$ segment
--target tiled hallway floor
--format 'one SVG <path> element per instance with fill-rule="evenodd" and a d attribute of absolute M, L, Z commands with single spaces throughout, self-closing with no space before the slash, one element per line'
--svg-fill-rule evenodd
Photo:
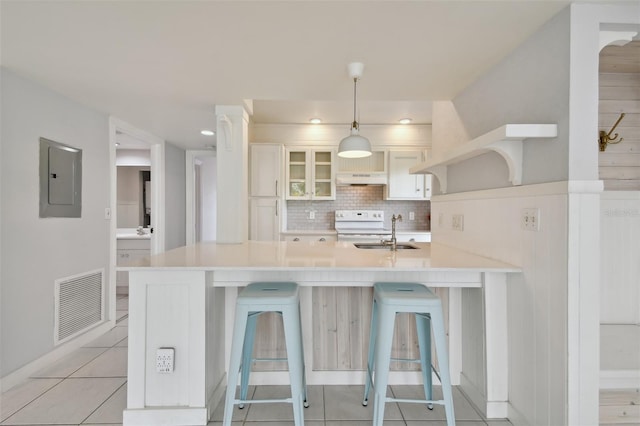
<path fill-rule="evenodd" d="M 120 297 L 117 302 L 118 319 L 116 327 L 84 347 L 75 351 L 55 364 L 35 374 L 25 382 L 2 394 L 0 400 L 0 425 L 97 425 L 106 426 L 122 424 L 122 412 L 126 406 L 127 338 L 128 332 L 127 297 Z M 367 408 L 361 405 L 363 386 L 309 386 L 310 407 L 305 410 L 305 426 L 363 426 L 372 424 L 372 403 Z M 431 412 L 422 405 L 389 403 L 386 408 L 385 426 L 446 426 L 443 407 L 436 406 Z M 255 404 L 242 410 L 235 408 L 233 426 L 293 426 L 291 404 Z M 454 389 L 454 402 L 458 426 L 510 426 L 508 421 L 485 421 L 458 389 Z M 257 386 L 250 389 L 254 398 L 283 398 L 289 390 L 287 386 Z M 397 398 L 415 398 L 421 391 L 421 386 L 391 386 L 390 390 Z M 210 425 L 221 425 L 223 410 L 222 404 L 215 411 Z M 441 391 L 436 387 L 436 394 Z"/>

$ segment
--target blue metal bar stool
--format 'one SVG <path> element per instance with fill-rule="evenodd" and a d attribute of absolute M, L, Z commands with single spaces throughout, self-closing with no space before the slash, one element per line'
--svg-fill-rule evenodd
<path fill-rule="evenodd" d="M 234 329 L 231 348 L 230 363 L 227 376 L 227 389 L 225 405 L 223 426 L 230 426 L 234 404 L 243 409 L 245 403 L 266 403 L 281 402 L 292 403 L 295 426 L 304 426 L 303 406 L 308 408 L 304 367 L 304 357 L 299 304 L 299 293 L 298 284 L 291 282 L 259 282 L 249 284 L 237 297 Z M 289 368 L 291 388 L 291 398 L 260 400 L 247 400 L 247 393 L 252 360 L 253 346 L 256 330 L 258 316 L 266 312 L 276 312 L 282 315 L 287 353 L 287 359 Z M 241 375 L 239 400 L 235 398 L 236 388 L 238 381 L 238 371 Z"/>
<path fill-rule="evenodd" d="M 372 384 L 374 388 L 374 411 L 373 426 L 383 425 L 385 402 L 426 403 L 428 408 L 432 409 L 434 404 L 444 405 L 448 426 L 455 426 L 455 421 L 452 392 L 446 346 L 446 336 L 440 299 L 422 284 L 412 283 L 398 283 L 380 282 L 374 284 L 374 290 L 366 382 L 363 401 L 363 405 L 368 405 L 368 398 Z M 392 359 L 396 361 L 421 362 L 425 400 L 391 398 L 386 396 L 395 318 L 397 313 L 411 313 L 415 315 L 420 355 L 420 360 Z M 438 375 L 442 385 L 443 400 L 433 400 L 431 369 Z M 440 375 L 431 364 L 431 325 L 433 325 L 433 331 L 440 371 Z"/>

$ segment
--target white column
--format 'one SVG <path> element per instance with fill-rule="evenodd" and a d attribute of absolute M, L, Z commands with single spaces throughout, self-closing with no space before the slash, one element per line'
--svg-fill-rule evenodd
<path fill-rule="evenodd" d="M 249 117 L 243 106 L 216 106 L 217 124 L 217 219 L 217 243 L 240 243 L 246 241 L 248 237 L 248 121 Z"/>

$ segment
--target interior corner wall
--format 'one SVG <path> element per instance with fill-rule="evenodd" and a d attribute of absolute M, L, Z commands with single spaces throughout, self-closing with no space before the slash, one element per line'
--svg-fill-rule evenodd
<path fill-rule="evenodd" d="M 0 73 L 1 96 L 1 180 L 1 270 L 0 377 L 4 377 L 23 366 L 45 355 L 54 348 L 54 280 L 103 268 L 105 272 L 105 283 L 109 283 L 109 222 L 104 219 L 104 209 L 110 205 L 110 169 L 107 115 L 88 108 L 3 68 Z M 80 218 L 39 218 L 39 137 L 49 139 L 82 149 L 82 205 Z"/>
<path fill-rule="evenodd" d="M 507 415 L 513 425 L 566 425 L 567 364 L 567 265 L 567 241 L 557 236 L 567 234 L 567 190 L 558 184 L 542 184 L 436 196 L 432 198 L 432 218 L 444 217 L 443 224 L 436 218 L 432 224 L 432 241 L 448 245 L 522 267 L 523 274 L 509 274 L 507 298 L 508 320 L 509 406 Z M 521 210 L 533 206 L 539 207 L 541 228 L 538 232 L 523 230 L 520 221 Z M 454 214 L 462 214 L 464 218 L 464 232 L 456 231 L 447 225 Z"/>
<path fill-rule="evenodd" d="M 570 8 L 565 8 L 544 25 L 534 34 L 487 73 L 467 88 L 452 101 L 464 126 L 472 139 L 506 124 L 558 124 L 558 138 L 524 142 L 523 185 L 529 184 L 568 180 L 569 153 L 570 25 Z M 489 153 L 449 168 L 448 193 L 509 186 L 507 166 L 497 153 Z"/>
<path fill-rule="evenodd" d="M 452 101 L 434 101 L 432 114 L 433 118 L 432 131 L 432 139 L 431 160 L 436 160 L 443 157 L 447 151 L 454 149 L 469 141 L 469 136 Z"/>
<path fill-rule="evenodd" d="M 169 250 L 179 247 L 186 245 L 186 167 L 185 158 L 186 154 L 184 150 L 169 143 L 165 143 L 165 242 L 165 250 Z"/>
<path fill-rule="evenodd" d="M 567 7 L 552 18 L 500 62 L 456 97 L 453 104 L 464 127 L 472 139 L 504 125 L 525 123 L 538 124 L 554 123 L 558 125 L 558 138 L 525 142 L 523 149 L 523 186 L 513 187 L 508 180 L 508 170 L 504 161 L 498 154 L 488 153 L 448 168 L 448 195 L 432 197 L 432 217 L 436 218 L 432 226 L 432 241 L 447 244 L 521 266 L 524 273 L 510 277 L 508 285 L 509 351 L 509 417 L 513 424 L 567 424 L 568 418 L 568 307 L 568 190 L 566 182 L 569 175 L 570 87 L 571 13 Z M 524 231 L 520 223 L 522 208 L 538 207 L 541 227 L 538 232 Z M 464 232 L 452 231 L 450 226 L 452 214 L 462 214 L 464 218 Z"/>

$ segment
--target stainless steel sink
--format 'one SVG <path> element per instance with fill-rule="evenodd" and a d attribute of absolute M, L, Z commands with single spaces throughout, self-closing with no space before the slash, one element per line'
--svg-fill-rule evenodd
<path fill-rule="evenodd" d="M 354 247 L 361 249 L 383 249 L 390 250 L 391 246 L 387 244 L 377 243 L 354 243 Z M 415 249 L 419 249 L 419 247 L 406 243 L 396 243 L 396 250 Z"/>

